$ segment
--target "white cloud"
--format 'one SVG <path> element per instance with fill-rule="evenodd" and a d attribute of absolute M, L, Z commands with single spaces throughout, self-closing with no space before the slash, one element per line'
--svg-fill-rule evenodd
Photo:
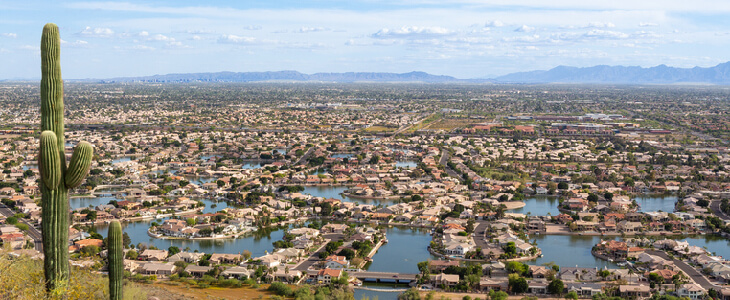
<path fill-rule="evenodd" d="M 301 27 L 298 31 L 299 33 L 303 33 L 318 32 L 329 31 L 329 29 L 321 27 Z"/>
<path fill-rule="evenodd" d="M 131 49 L 135 50 L 152 51 L 156 49 L 153 47 L 148 46 L 144 45 L 136 45 L 132 47 L 131 48 Z"/>
<path fill-rule="evenodd" d="M 171 42 L 175 42 L 175 38 L 169 37 L 161 34 L 157 34 L 155 35 L 148 40 L 152 40 L 157 41 Z"/>
<path fill-rule="evenodd" d="M 2 36 L 12 38 L 17 38 L 17 34 L 15 33 L 4 33 L 0 34 L 0 36 Z"/>
<path fill-rule="evenodd" d="M 373 34 L 370 36 L 377 38 L 410 38 L 419 37 L 436 36 L 440 36 L 447 35 L 453 32 L 443 27 L 430 27 L 408 26 L 404 26 L 398 29 L 392 29 L 384 28 Z"/>
<path fill-rule="evenodd" d="M 149 32 L 145 31 L 143 31 L 139 33 L 139 36 L 144 37 L 145 37 L 149 36 Z"/>
<path fill-rule="evenodd" d="M 244 26 L 243 29 L 248 30 L 260 30 L 264 27 L 257 25 L 250 25 L 248 26 Z"/>
<path fill-rule="evenodd" d="M 516 32 L 532 32 L 536 29 L 533 27 L 531 27 L 527 25 L 523 25 L 513 30 Z"/>
<path fill-rule="evenodd" d="M 61 44 L 62 44 L 69 47 L 77 47 L 81 48 L 89 46 L 87 41 L 80 40 L 76 40 L 75 42 L 69 42 L 62 39 L 61 40 Z"/>
<path fill-rule="evenodd" d="M 253 37 L 248 37 L 233 35 L 223 35 L 217 39 L 218 43 L 229 44 L 253 44 L 257 43 L 257 39 Z"/>
<path fill-rule="evenodd" d="M 624 39 L 629 37 L 629 35 L 625 33 L 616 31 L 612 31 L 595 29 L 584 34 L 584 37 L 590 38 L 603 39 Z"/>
<path fill-rule="evenodd" d="M 638 25 L 638 26 L 643 27 L 653 27 L 658 26 L 660 25 L 656 23 L 646 22 L 640 22 Z"/>
<path fill-rule="evenodd" d="M 584 28 L 612 28 L 616 27 L 616 25 L 610 22 L 605 22 L 607 23 L 601 22 L 591 22 Z"/>
<path fill-rule="evenodd" d="M 502 27 L 505 25 L 502 21 L 498 20 L 489 20 L 491 21 L 487 21 L 484 26 L 487 27 Z"/>
<path fill-rule="evenodd" d="M 87 26 L 84 30 L 80 32 L 80 35 L 90 37 L 111 37 L 114 33 L 115 32 L 111 29 L 107 28 L 94 28 Z"/>

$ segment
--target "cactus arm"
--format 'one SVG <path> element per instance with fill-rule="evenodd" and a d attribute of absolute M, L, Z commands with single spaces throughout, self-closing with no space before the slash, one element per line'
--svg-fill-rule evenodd
<path fill-rule="evenodd" d="M 88 142 L 80 142 L 75 148 L 68 167 L 65 174 L 65 184 L 68 189 L 72 189 L 81 184 L 81 183 L 88 173 L 93 155 L 93 147 Z"/>
<path fill-rule="evenodd" d="M 110 224 L 108 234 L 108 260 L 109 282 L 110 300 L 123 300 L 123 275 L 124 271 L 123 260 L 123 235 L 120 223 L 117 221 L 112 221 Z"/>
<path fill-rule="evenodd" d="M 56 135 L 53 131 L 47 130 L 42 132 L 40 142 L 39 169 L 43 183 L 49 190 L 55 190 L 60 184 L 62 176 Z"/>

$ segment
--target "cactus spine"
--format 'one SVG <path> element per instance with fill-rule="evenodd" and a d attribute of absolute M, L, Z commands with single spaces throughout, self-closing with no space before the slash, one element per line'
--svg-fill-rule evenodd
<path fill-rule="evenodd" d="M 117 221 L 113 221 L 110 225 L 108 233 L 108 262 L 109 282 L 110 300 L 119 300 L 123 299 L 123 273 L 124 269 L 123 264 L 123 235 L 120 223 Z"/>
<path fill-rule="evenodd" d="M 69 276 L 68 249 L 69 212 L 68 189 L 73 188 L 79 185 L 88 172 L 93 154 L 92 146 L 84 141 L 75 148 L 69 167 L 66 166 L 64 124 L 63 83 L 60 69 L 60 38 L 58 28 L 55 24 L 49 23 L 44 26 L 41 41 L 41 66 L 42 70 L 41 89 L 41 130 L 39 162 L 39 170 L 41 174 L 42 182 L 40 186 L 42 195 L 42 232 L 44 259 L 44 269 L 47 292 L 60 292 L 66 286 Z"/>

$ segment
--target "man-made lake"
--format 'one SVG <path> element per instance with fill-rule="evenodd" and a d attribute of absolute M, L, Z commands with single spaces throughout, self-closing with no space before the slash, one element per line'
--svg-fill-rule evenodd
<path fill-rule="evenodd" d="M 359 203 L 376 205 L 380 204 L 385 205 L 391 205 L 399 202 L 396 200 L 390 200 L 368 199 L 360 199 L 347 197 L 340 194 L 349 189 L 351 187 L 343 186 L 306 186 L 302 194 L 309 194 L 315 197 L 319 197 L 339 199 L 345 202 L 355 202 Z"/>
<path fill-rule="evenodd" d="M 373 263 L 365 267 L 369 271 L 389 272 L 412 273 L 418 273 L 417 263 L 422 261 L 438 259 L 429 253 L 427 248 L 431 240 L 430 230 L 417 228 L 397 227 L 387 228 L 386 235 L 389 242 L 381 247 L 373 257 Z"/>
<path fill-rule="evenodd" d="M 260 168 L 262 167 L 261 163 L 257 162 L 247 162 L 243 164 L 242 165 L 242 169 L 255 169 Z"/>
<path fill-rule="evenodd" d="M 125 157 L 120 157 L 115 159 L 111 161 L 112 166 L 113 165 L 117 163 L 123 162 L 127 162 L 132 160 L 132 158 L 127 156 L 123 156 Z"/>
<path fill-rule="evenodd" d="M 559 203 L 558 197 L 552 196 L 537 196 L 524 200 L 525 206 L 521 208 L 510 210 L 507 212 L 525 214 L 529 213 L 534 216 L 540 215 L 541 216 L 549 214 L 553 216 L 556 216 L 560 214 L 560 212 L 557 207 Z"/>
<path fill-rule="evenodd" d="M 640 206 L 639 211 L 644 212 L 652 212 L 659 211 L 670 212 L 668 213 L 674 212 L 675 205 L 678 199 L 677 196 L 661 196 L 657 197 L 638 197 L 634 199 Z"/>
<path fill-rule="evenodd" d="M 410 169 L 411 168 L 415 168 L 418 166 L 418 162 L 414 161 L 397 161 L 396 163 L 396 167 L 406 168 Z"/>
<path fill-rule="evenodd" d="M 525 206 L 514 210 L 510 210 L 508 212 L 525 214 L 530 213 L 534 216 L 537 215 L 547 215 L 548 213 L 553 216 L 559 215 L 560 211 L 557 209 L 559 202 L 557 196 L 534 196 L 524 200 Z M 677 200 L 677 196 L 662 196 L 658 197 L 643 197 L 634 199 L 641 206 L 639 211 L 644 212 L 660 211 L 673 212 L 675 204 Z"/>
<path fill-rule="evenodd" d="M 154 246 L 160 249 L 167 249 L 172 246 L 176 246 L 182 250 L 189 248 L 189 251 L 197 251 L 208 253 L 240 253 L 246 250 L 250 251 L 253 257 L 265 255 L 266 251 L 270 252 L 274 249 L 272 243 L 283 238 L 284 229 L 267 230 L 255 232 L 236 239 L 204 240 L 156 239 L 146 234 L 151 222 L 134 222 L 132 223 L 122 223 L 123 231 L 129 235 L 133 244 L 143 243 L 149 246 Z M 97 232 L 106 237 L 108 230 L 108 225 L 98 225 Z M 156 220 L 160 224 L 164 220 Z"/>
<path fill-rule="evenodd" d="M 537 245 L 542 251 L 543 257 L 538 258 L 534 261 L 525 262 L 531 265 L 541 265 L 545 263 L 553 262 L 562 267 L 571 267 L 602 268 L 606 266 L 610 268 L 617 268 L 618 266 L 614 263 L 595 258 L 591 253 L 592 247 L 600 242 L 601 236 L 584 236 L 562 235 L 532 235 L 530 241 L 537 241 Z M 611 238 L 603 237 L 606 240 Z"/>

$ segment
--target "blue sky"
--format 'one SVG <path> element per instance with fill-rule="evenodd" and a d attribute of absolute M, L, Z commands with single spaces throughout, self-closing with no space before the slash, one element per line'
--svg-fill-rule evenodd
<path fill-rule="evenodd" d="M 464 78 L 483 78 L 515 72 L 551 68 L 556 66 L 635 65 L 647 67 L 663 64 L 680 67 L 711 66 L 730 60 L 730 0 L 623 0 L 601 1 L 571 0 L 455 0 L 360 0 L 338 1 L 314 0 L 300 1 L 139 1 L 117 2 L 75 1 L 0 1 L 0 79 L 32 79 L 40 77 L 39 43 L 42 25 L 52 21 L 60 26 L 62 38 L 62 68 L 66 79 L 104 78 L 175 73 L 230 71 L 236 72 L 294 70 L 305 73 L 326 72 L 399 72 L 421 71 Z"/>

